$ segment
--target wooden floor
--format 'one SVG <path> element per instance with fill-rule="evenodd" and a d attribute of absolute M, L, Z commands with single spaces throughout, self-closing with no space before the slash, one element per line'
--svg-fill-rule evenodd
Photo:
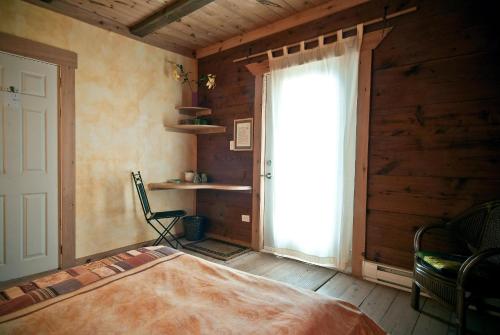
<path fill-rule="evenodd" d="M 184 252 L 243 271 L 290 284 L 301 288 L 313 290 L 319 293 L 347 301 L 357 306 L 381 326 L 387 332 L 394 335 L 404 334 L 433 335 L 455 334 L 455 327 L 449 324 L 453 316 L 451 311 L 441 306 L 432 299 L 421 298 L 421 313 L 417 312 L 410 307 L 410 294 L 399 290 L 358 279 L 336 271 L 260 252 L 249 252 L 226 262 L 219 260 L 184 249 Z M 478 316 L 473 316 L 474 320 L 470 326 L 479 334 L 500 334 L 495 320 L 478 320 Z"/>

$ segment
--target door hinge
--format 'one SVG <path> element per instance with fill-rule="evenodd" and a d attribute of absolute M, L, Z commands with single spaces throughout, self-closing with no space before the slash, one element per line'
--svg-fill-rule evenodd
<path fill-rule="evenodd" d="M 63 247 L 64 246 L 60 245 L 60 254 L 64 253 L 63 252 Z"/>

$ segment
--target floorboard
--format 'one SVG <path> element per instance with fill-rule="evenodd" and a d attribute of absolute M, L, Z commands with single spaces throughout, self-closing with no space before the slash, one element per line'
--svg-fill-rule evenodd
<path fill-rule="evenodd" d="M 438 335 L 447 334 L 449 326 L 447 323 L 450 319 L 451 314 L 451 310 L 448 309 L 442 306 L 435 301 L 427 298 L 423 306 L 422 313 L 420 313 L 413 332 L 414 335 Z M 442 320 L 446 321 L 444 322 L 440 320 Z"/>
<path fill-rule="evenodd" d="M 420 313 L 411 308 L 410 303 L 410 294 L 402 291 L 398 291 L 396 296 L 389 308 L 382 318 L 379 324 L 386 331 L 392 335 L 408 335 L 412 333 Z M 425 303 L 426 298 L 421 298 L 421 304 Z"/>
<path fill-rule="evenodd" d="M 352 281 L 350 287 L 338 298 L 351 303 L 359 307 L 371 292 L 372 292 L 376 285 L 374 283 L 362 280 L 357 279 L 350 277 Z"/>
<path fill-rule="evenodd" d="M 376 285 L 376 286 L 367 297 L 360 306 L 360 309 L 377 323 L 381 323 L 380 322 L 387 311 L 396 298 L 398 292 L 394 289 L 386 286 Z"/>
<path fill-rule="evenodd" d="M 250 252 L 240 257 L 235 258 L 227 262 L 227 265 L 233 268 L 243 271 L 251 273 L 256 275 L 265 276 L 275 267 L 279 266 L 284 260 L 269 254 L 262 253 L 256 252 Z"/>
<path fill-rule="evenodd" d="M 336 274 L 336 271 L 289 259 L 279 258 L 273 255 L 264 253 L 252 252 L 227 262 L 227 265 L 233 268 L 271 279 L 283 282 L 298 287 L 311 290 L 316 290 L 320 287 Z"/>
<path fill-rule="evenodd" d="M 318 293 L 341 299 L 342 300 L 349 302 L 359 307 L 365 299 L 372 291 L 377 286 L 373 283 L 355 278 L 342 273 L 339 273 L 319 289 L 317 291 Z"/>
<path fill-rule="evenodd" d="M 329 269 L 323 268 L 320 270 L 309 264 L 306 264 L 295 261 L 289 261 L 271 270 L 267 275 L 270 278 L 288 283 L 288 284 L 306 289 L 316 290 L 333 277 L 337 272 Z"/>
<path fill-rule="evenodd" d="M 342 273 L 339 273 L 331 279 L 316 291 L 319 293 L 330 296 L 336 298 L 340 298 L 344 293 L 350 286 L 352 282 L 351 277 L 348 276 Z"/>

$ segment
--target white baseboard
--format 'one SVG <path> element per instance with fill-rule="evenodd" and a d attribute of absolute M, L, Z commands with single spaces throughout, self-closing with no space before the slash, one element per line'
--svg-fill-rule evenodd
<path fill-rule="evenodd" d="M 408 292 L 411 291 L 412 279 L 412 272 L 408 270 L 392 266 L 374 262 L 365 260 L 363 260 L 362 274 L 364 279 L 370 281 L 380 284 L 403 290 Z"/>

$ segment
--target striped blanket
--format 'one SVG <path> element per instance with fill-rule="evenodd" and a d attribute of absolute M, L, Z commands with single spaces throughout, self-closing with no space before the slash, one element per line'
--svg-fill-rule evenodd
<path fill-rule="evenodd" d="M 8 314 L 29 306 L 75 291 L 90 284 L 111 276 L 121 273 L 152 261 L 179 252 L 176 250 L 168 247 L 160 246 L 155 247 L 146 247 L 128 251 L 114 256 L 83 265 L 75 267 L 39 278 L 35 280 L 17 285 L 0 292 L 0 316 Z"/>

